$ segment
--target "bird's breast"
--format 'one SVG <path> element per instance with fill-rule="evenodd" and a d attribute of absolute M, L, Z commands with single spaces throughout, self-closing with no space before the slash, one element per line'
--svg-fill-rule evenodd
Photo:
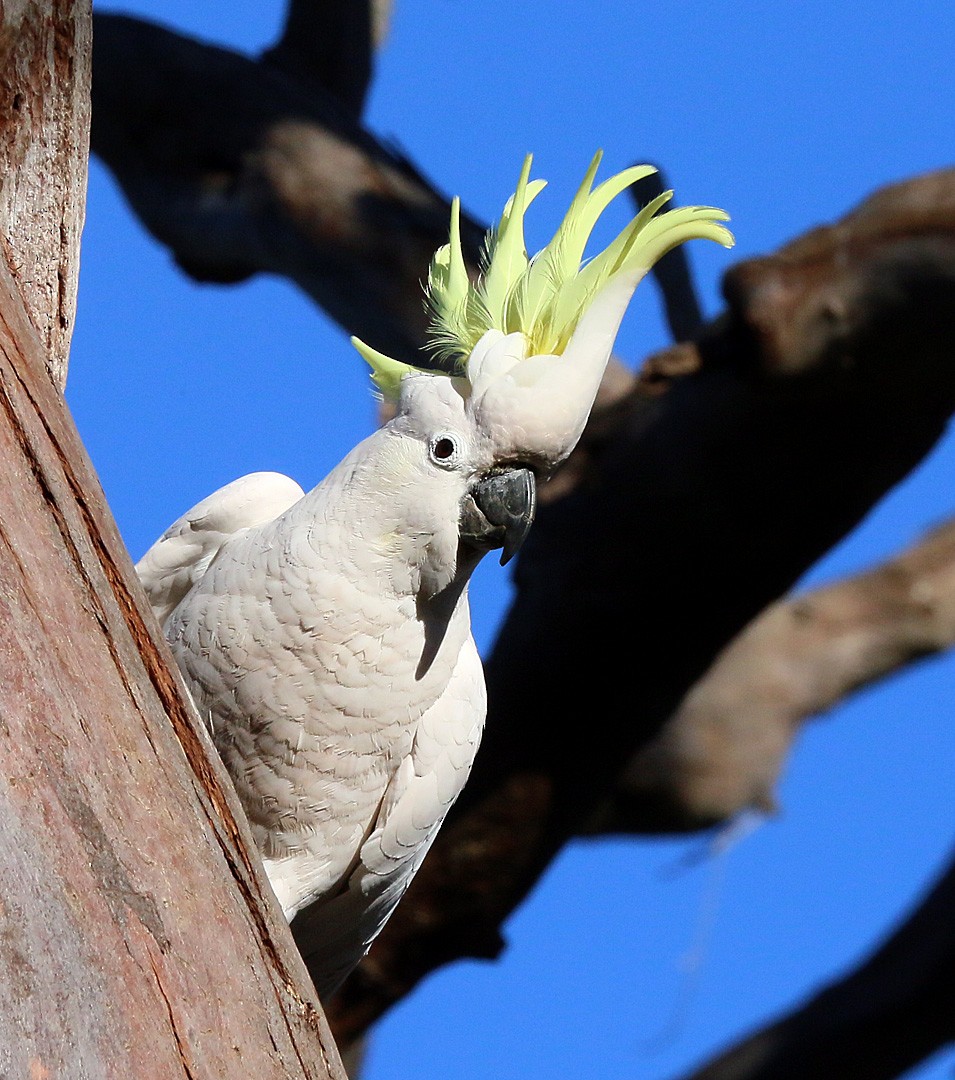
<path fill-rule="evenodd" d="M 201 713 L 210 723 L 218 749 L 234 781 L 263 854 L 273 859 L 300 852 L 325 853 L 329 884 L 344 870 L 375 816 L 385 788 L 401 762 L 410 754 L 418 718 L 442 695 L 470 629 L 465 598 L 452 607 L 440 628 L 421 618 L 414 598 L 394 592 L 385 568 L 362 574 L 308 547 L 307 557 L 294 557 L 296 544 L 289 540 L 282 551 L 226 550 L 170 620 L 166 633 Z"/>

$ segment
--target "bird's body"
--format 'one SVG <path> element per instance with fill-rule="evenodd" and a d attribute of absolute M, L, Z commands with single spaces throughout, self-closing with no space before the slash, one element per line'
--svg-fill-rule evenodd
<path fill-rule="evenodd" d="M 443 348 L 456 341 L 459 355 L 453 372 L 412 370 L 357 343 L 376 371 L 377 382 L 397 399 L 396 416 L 356 448 L 309 494 L 278 474 L 256 473 L 222 489 L 181 518 L 148 552 L 137 568 L 200 714 L 206 720 L 243 803 L 267 871 L 322 995 L 332 991 L 361 957 L 408 885 L 469 773 L 486 713 L 483 673 L 470 629 L 467 588 L 472 571 L 486 550 L 503 546 L 505 559 L 517 549 L 534 515 L 534 476 L 546 476 L 570 451 L 581 433 L 629 297 L 651 260 L 690 234 L 725 240 L 718 213 L 701 207 L 632 223 L 620 242 L 579 271 L 583 244 L 601 210 L 640 171 L 630 170 L 589 194 L 596 163 L 538 270 L 527 260 L 519 224 L 536 189 L 524 174 L 496 235 L 482 293 L 475 293 L 464 271 L 453 217 L 451 245 L 436 255 L 430 285 Z M 682 214 L 668 231 L 657 223 Z M 649 255 L 634 242 L 646 233 Z"/>
<path fill-rule="evenodd" d="M 247 476 L 216 493 L 174 524 L 138 565 L 149 594 L 166 600 L 165 636 L 239 793 L 277 898 L 290 919 L 311 902 L 313 908 L 296 922 L 297 938 L 327 994 L 360 958 L 404 891 L 469 773 L 486 715 L 483 672 L 470 629 L 466 583 L 480 555 L 461 549 L 457 511 L 466 485 L 461 475 L 442 468 L 433 470 L 447 499 L 425 497 L 426 444 L 399 419 L 366 439 L 308 495 L 285 477 L 266 473 Z M 263 522 L 262 506 L 280 512 Z M 179 588 L 168 585 L 174 570 Z"/>

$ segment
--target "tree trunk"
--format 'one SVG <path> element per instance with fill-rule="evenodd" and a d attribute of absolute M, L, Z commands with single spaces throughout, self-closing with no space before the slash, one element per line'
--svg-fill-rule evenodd
<path fill-rule="evenodd" d="M 14 1077 L 170 1077 L 344 1078 L 338 1058 L 300 958 L 260 870 L 234 794 L 175 678 L 156 626 L 139 612 L 146 603 L 54 378 L 62 383 L 74 308 L 79 229 L 82 222 L 89 92 L 89 4 L 39 1 L 0 4 L 0 160 L 5 178 L 0 195 L 0 648 L 0 1075 Z"/>

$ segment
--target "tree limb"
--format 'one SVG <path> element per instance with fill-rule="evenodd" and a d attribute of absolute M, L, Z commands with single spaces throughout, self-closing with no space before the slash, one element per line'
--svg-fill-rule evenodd
<path fill-rule="evenodd" d="M 683 1080 L 847 1080 L 890 1080 L 906 1072 L 928 1056 L 955 1039 L 955 863 L 950 865 L 920 905 L 878 950 L 855 971 L 821 991 L 799 1009 L 755 1033 Z"/>
<path fill-rule="evenodd" d="M 703 328 L 704 318 L 691 273 L 685 245 L 678 245 L 662 257 L 651 270 L 661 291 L 668 328 L 674 342 L 684 342 L 696 338 Z M 629 189 L 630 195 L 638 210 L 645 206 L 669 188 L 665 174 L 661 170 L 640 179 Z"/>
<path fill-rule="evenodd" d="M 773 808 L 773 791 L 791 745 L 804 722 L 834 706 L 847 695 L 919 659 L 955 645 L 955 524 L 954 520 L 937 529 L 900 556 L 868 572 L 770 606 L 736 637 L 684 698 L 657 738 L 631 761 L 619 783 L 611 804 L 591 823 L 590 832 L 642 832 L 647 805 L 655 805 L 654 815 L 695 828 L 702 822 L 728 819 L 749 806 Z"/>
<path fill-rule="evenodd" d="M 372 74 L 374 50 L 380 42 L 382 6 L 370 0 L 289 0 L 286 22 L 280 40 L 272 47 L 262 53 L 262 60 L 304 82 L 311 81 L 319 89 L 334 99 L 352 116 L 358 119 L 361 115 Z"/>
<path fill-rule="evenodd" d="M 152 24 L 121 16 L 98 15 L 95 19 L 92 146 L 114 172 L 134 210 L 153 235 L 171 248 L 180 266 L 198 280 L 238 281 L 258 272 L 276 273 L 291 278 L 335 319 L 374 346 L 401 360 L 419 362 L 427 321 L 420 289 L 433 251 L 447 240 L 449 204 L 408 162 L 373 139 L 339 103 L 311 81 L 221 48 L 200 44 Z M 461 238 L 470 261 L 477 265 L 484 229 L 465 215 Z"/>

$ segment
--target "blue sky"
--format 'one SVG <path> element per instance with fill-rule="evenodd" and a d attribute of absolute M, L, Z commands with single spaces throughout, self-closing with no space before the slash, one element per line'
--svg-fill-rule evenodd
<path fill-rule="evenodd" d="M 952 845 L 955 744 L 951 722 L 955 661 L 943 657 L 867 691 L 807 730 L 780 790 L 783 813 L 714 855 L 699 840 L 604 842 L 569 847 L 506 928 L 509 949 L 498 964 L 460 963 L 435 975 L 382 1023 L 370 1053 L 365 1080 L 531 1079 L 562 1073 L 583 1080 L 671 1078 L 857 961 L 939 869 Z M 696 244 L 691 253 L 709 312 L 717 312 L 719 275 L 734 259 L 769 251 L 793 235 L 839 216 L 879 185 L 952 162 L 955 10 L 950 4 L 689 2 L 663 7 L 611 0 L 587 10 L 577 3 L 466 4 L 452 0 L 399 0 L 366 115 L 373 130 L 396 141 L 447 191 L 485 220 L 499 213 L 526 151 L 535 151 L 535 173 L 552 181 L 529 222 L 529 245 L 545 242 L 596 147 L 604 147 L 607 173 L 643 158 L 664 165 L 681 201 L 722 205 L 732 214 L 736 252 Z M 343 334 L 289 284 L 265 278 L 234 288 L 192 286 L 133 220 L 104 168 L 93 163 L 68 399 L 134 558 L 184 509 L 222 484 L 250 470 L 276 469 L 315 484 L 375 421 L 365 373 Z M 954 510 L 955 443 L 950 438 L 808 577 L 827 581 L 882 559 Z M 273 39 L 282 17 L 279 3 L 142 0 L 116 7 L 240 49 L 257 49 Z M 666 341 L 652 289 L 643 287 L 618 341 L 621 355 L 635 362 Z M 506 574 L 489 559 L 472 590 L 479 643 L 486 649 L 508 597 Z M 952 1076 L 955 1054 L 950 1051 L 911 1075 L 927 1080 Z"/>

